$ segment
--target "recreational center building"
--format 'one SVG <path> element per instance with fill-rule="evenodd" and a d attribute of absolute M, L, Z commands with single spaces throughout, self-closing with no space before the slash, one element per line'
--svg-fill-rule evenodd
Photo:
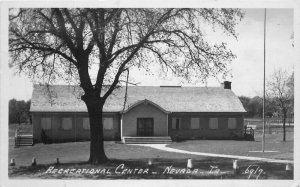
<path fill-rule="evenodd" d="M 104 107 L 103 121 L 104 135 L 104 140 L 121 140 L 124 142 L 126 138 L 135 137 L 179 137 L 182 139 L 236 139 L 244 136 L 243 130 L 245 109 L 240 101 L 231 89 L 231 82 L 226 81 L 219 87 L 192 87 L 170 86 L 129 86 L 127 92 L 127 98 L 125 103 L 125 87 L 121 87 L 115 90 L 107 100 Z M 86 105 L 80 98 L 82 90 L 79 86 L 65 85 L 54 85 L 50 86 L 38 85 L 34 85 L 30 109 L 32 117 L 33 129 L 33 138 L 35 142 L 40 142 L 42 132 L 54 142 L 79 141 L 89 140 L 90 134 L 89 120 Z"/>

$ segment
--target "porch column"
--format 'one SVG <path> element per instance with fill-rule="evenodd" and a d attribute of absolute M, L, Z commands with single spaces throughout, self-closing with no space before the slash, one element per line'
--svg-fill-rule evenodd
<path fill-rule="evenodd" d="M 123 114 L 121 114 L 120 127 L 120 132 L 121 142 L 124 143 L 123 138 Z"/>
<path fill-rule="evenodd" d="M 167 112 L 167 117 L 166 124 L 167 122 L 166 127 L 167 129 L 166 133 L 167 131 L 167 136 L 169 136 L 168 131 L 169 117 L 168 118 L 169 114 Z"/>

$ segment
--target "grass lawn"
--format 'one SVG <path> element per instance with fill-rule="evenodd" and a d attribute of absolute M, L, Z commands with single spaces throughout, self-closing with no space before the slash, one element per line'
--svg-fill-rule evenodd
<path fill-rule="evenodd" d="M 293 132 L 286 132 L 286 142 L 282 141 L 282 133 L 270 134 L 265 134 L 265 151 L 279 151 L 277 152 L 248 152 L 251 151 L 261 151 L 262 147 L 262 134 L 256 133 L 255 137 L 255 141 L 245 141 L 225 140 L 219 141 L 221 140 L 200 140 L 188 141 L 173 143 L 167 146 L 170 147 L 190 151 L 202 152 L 223 154 L 238 155 L 259 157 L 279 159 L 284 159 L 293 160 L 293 155 L 294 151 L 293 150 L 294 142 L 293 140 L 294 136 Z"/>
<path fill-rule="evenodd" d="M 167 152 L 147 147 L 121 144 L 111 141 L 105 142 L 105 151 L 111 162 L 95 166 L 86 164 L 89 156 L 89 142 L 80 142 L 53 144 L 44 144 L 40 143 L 33 146 L 14 148 L 14 140 L 10 135 L 9 144 L 9 159 L 14 158 L 16 162 L 16 166 L 9 166 L 9 178 L 51 178 L 55 179 L 59 178 L 70 179 L 78 178 L 89 179 L 138 179 L 142 178 L 151 179 L 207 179 L 248 179 L 293 179 L 293 173 L 285 173 L 285 164 L 281 164 L 249 161 L 245 160 L 239 160 L 240 170 L 235 174 L 232 169 L 232 159 L 224 158 L 218 158 Z M 243 141 L 203 140 L 174 143 L 168 146 L 193 151 L 230 154 L 244 155 L 248 150 L 259 150 L 261 146 L 260 137 L 256 137 L 257 142 Z M 281 134 L 267 135 L 267 142 L 266 147 L 268 148 L 285 150 L 289 153 L 282 153 L 259 155 L 259 153 L 247 153 L 264 157 L 293 159 L 293 142 L 291 138 L 292 134 L 287 135 L 288 142 L 281 142 Z M 176 173 L 185 169 L 189 158 L 193 159 L 193 167 L 198 172 L 190 173 Z M 102 171 L 105 169 L 106 174 L 100 173 L 82 173 L 78 172 L 79 168 L 81 172 L 85 169 Z M 142 169 L 145 173 L 138 174 L 126 173 L 125 169 Z M 67 173 L 63 174 L 56 172 L 61 169 L 62 171 L 73 170 L 79 173 Z M 31 160 L 34 156 L 37 161 L 37 166 L 31 166 Z M 147 165 L 149 158 L 154 162 L 152 166 Z M 61 164 L 55 165 L 57 156 Z M 123 169 L 119 164 L 125 164 Z M 49 167 L 54 167 L 50 172 Z"/>
<path fill-rule="evenodd" d="M 105 148 L 107 155 L 112 161 L 109 163 L 94 166 L 84 163 L 88 159 L 89 149 L 89 142 L 78 142 L 74 143 L 51 144 L 47 145 L 41 144 L 37 144 L 32 147 L 11 148 L 10 153 L 10 158 L 16 158 L 16 166 L 9 166 L 9 178 L 35 178 L 56 179 L 60 178 L 67 179 L 81 178 L 88 179 L 138 179 L 142 178 L 149 179 L 236 179 L 246 179 L 250 176 L 250 179 L 293 179 L 293 173 L 285 173 L 285 164 L 279 164 L 241 160 L 239 161 L 240 171 L 234 174 L 232 167 L 232 159 L 224 158 L 217 158 L 166 152 L 146 147 L 120 144 L 113 142 L 105 142 Z M 89 173 L 57 173 L 61 169 L 64 171 L 74 169 L 74 172 L 79 170 L 88 169 L 102 169 L 108 170 L 111 172 L 93 174 Z M 188 157 L 193 159 L 193 167 L 198 171 L 194 173 L 175 173 L 179 169 L 186 169 L 187 161 Z M 150 170 L 144 174 L 135 174 L 123 173 L 125 168 L 135 169 Z M 37 159 L 37 166 L 30 166 L 32 157 Z M 55 165 L 56 157 L 59 157 L 61 164 Z M 154 163 L 151 167 L 147 165 L 150 158 Z M 124 164 L 124 168 L 117 169 L 120 164 Z M 250 174 L 255 170 L 262 171 L 255 174 Z M 50 172 L 49 167 L 54 167 Z M 170 167 L 175 170 L 172 172 Z M 57 169 L 55 173 L 53 169 Z"/>

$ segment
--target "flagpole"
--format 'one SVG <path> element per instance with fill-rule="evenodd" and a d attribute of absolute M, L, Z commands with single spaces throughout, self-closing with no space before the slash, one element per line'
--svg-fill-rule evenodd
<path fill-rule="evenodd" d="M 265 69 L 266 61 L 266 9 L 265 7 L 264 16 L 264 75 L 263 80 L 264 78 L 263 83 L 263 115 L 262 113 L 263 117 L 263 129 L 262 146 L 262 152 L 266 151 L 265 150 L 265 73 L 266 67 Z"/>

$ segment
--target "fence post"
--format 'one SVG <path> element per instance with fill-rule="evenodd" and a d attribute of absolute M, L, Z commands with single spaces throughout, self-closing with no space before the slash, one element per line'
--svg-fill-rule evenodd
<path fill-rule="evenodd" d="M 10 161 L 10 166 L 15 166 L 15 159 L 13 157 Z"/>
<path fill-rule="evenodd" d="M 36 158 L 34 156 L 32 159 L 32 164 L 30 165 L 35 166 L 37 165 Z"/>
<path fill-rule="evenodd" d="M 192 159 L 188 159 L 187 163 L 187 167 L 188 169 L 192 169 L 193 168 Z"/>
<path fill-rule="evenodd" d="M 239 171 L 238 160 L 233 160 L 233 168 L 234 174 L 237 174 Z"/>

